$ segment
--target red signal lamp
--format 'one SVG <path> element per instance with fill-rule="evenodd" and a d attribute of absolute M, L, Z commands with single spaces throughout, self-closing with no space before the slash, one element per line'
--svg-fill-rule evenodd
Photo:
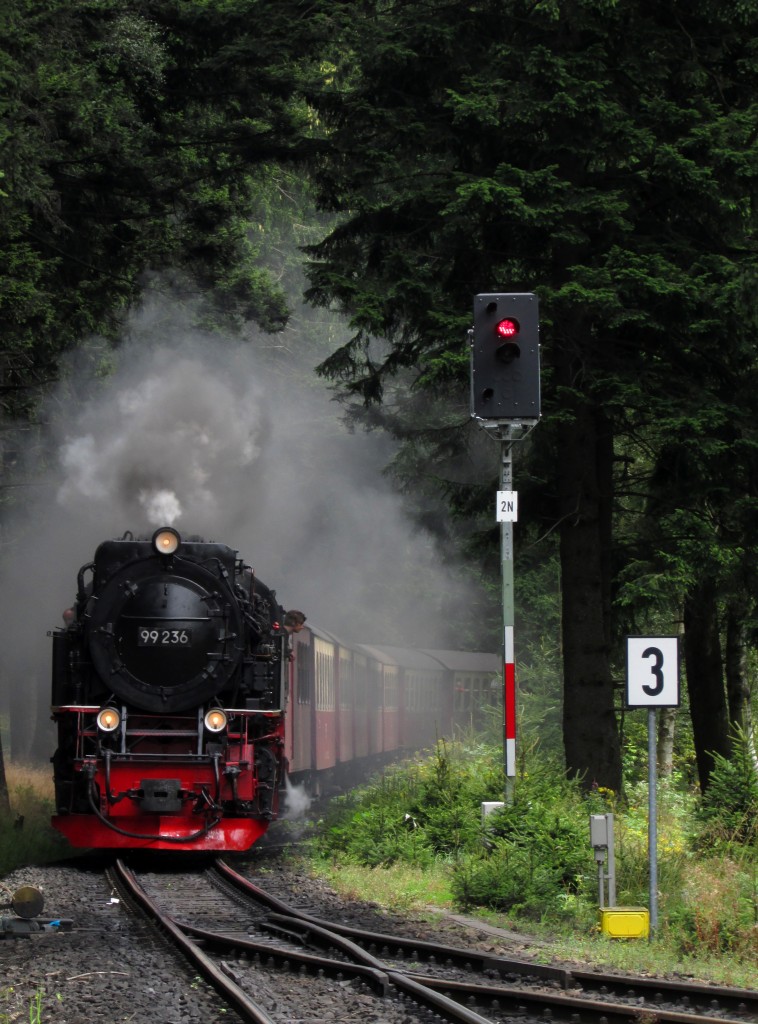
<path fill-rule="evenodd" d="M 495 332 L 498 338 L 507 339 L 513 339 L 519 334 L 520 330 L 519 322 L 514 318 L 509 317 L 503 319 L 498 322 L 495 328 Z"/>

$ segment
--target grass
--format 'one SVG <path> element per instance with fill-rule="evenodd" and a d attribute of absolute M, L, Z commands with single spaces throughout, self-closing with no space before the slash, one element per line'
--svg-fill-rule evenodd
<path fill-rule="evenodd" d="M 6 762 L 5 770 L 12 803 L 14 803 L 14 793 L 17 794 L 21 791 L 28 792 L 41 801 L 49 801 L 52 806 L 54 798 L 54 789 L 51 767 L 39 765 L 21 765 Z"/>
<path fill-rule="evenodd" d="M 332 887 L 346 897 L 361 900 L 370 900 L 397 914 L 426 912 L 430 906 L 450 910 L 454 909 L 447 870 L 445 865 L 424 869 L 405 864 L 396 864 L 392 869 L 376 868 L 365 868 L 351 863 L 339 864 L 331 861 L 319 860 L 311 863 L 311 869 L 330 883 Z"/>
<path fill-rule="evenodd" d="M 478 908 L 466 914 L 493 927 L 519 932 L 527 941 L 530 936 L 544 946 L 544 952 L 532 950 L 531 955 L 545 963 L 568 961 L 602 965 L 631 974 L 681 975 L 695 979 L 751 989 L 755 989 L 755 966 L 744 962 L 735 962 L 725 955 L 694 955 L 683 957 L 672 949 L 664 933 L 652 942 L 641 940 L 618 941 L 606 938 L 598 933 L 580 934 L 576 932 L 562 933 L 551 927 Z M 416 913 L 426 921 L 433 921 L 440 911 L 449 912 L 455 908 L 449 885 L 449 866 L 443 863 L 428 871 L 397 864 L 387 868 L 369 868 L 316 857 L 309 862 L 310 872 L 324 879 L 338 892 L 347 897 L 373 902 L 393 913 Z"/>
<path fill-rule="evenodd" d="M 24 1001 L 12 986 L 0 988 L 0 1024 L 11 1024 L 27 1018 L 26 1010 L 23 1005 Z M 44 990 L 38 990 L 29 998 L 28 1013 L 29 1024 L 42 1024 L 44 1005 Z M 60 1002 L 61 998 L 57 993 L 55 999 Z M 3 1005 L 7 1012 L 2 1009 Z"/>
<path fill-rule="evenodd" d="M 49 862 L 71 854 L 70 845 L 51 827 L 50 818 L 54 809 L 54 798 L 51 768 L 47 766 L 24 766 L 6 763 L 6 774 L 10 795 L 11 815 L 0 815 L 0 879 L 16 868 L 28 865 Z"/>

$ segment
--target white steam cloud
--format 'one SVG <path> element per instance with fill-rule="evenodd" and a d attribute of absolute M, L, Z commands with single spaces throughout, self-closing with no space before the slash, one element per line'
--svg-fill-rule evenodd
<path fill-rule="evenodd" d="M 253 381 L 251 366 L 244 378 L 235 379 L 231 366 L 212 365 L 200 356 L 186 357 L 171 349 L 143 352 L 131 348 L 128 364 L 114 376 L 106 399 L 96 399 L 82 412 L 73 432 L 61 446 L 60 461 L 65 478 L 56 499 L 65 508 L 93 519 L 118 507 L 124 520 L 140 528 L 188 524 L 195 532 L 223 527 L 231 491 L 237 491 L 229 473 L 241 474 L 261 456 L 262 400 L 260 389 Z M 146 374 L 139 384 L 130 384 L 135 372 Z M 239 362 L 242 352 L 237 351 L 230 363 Z"/>
<path fill-rule="evenodd" d="M 144 509 L 149 521 L 154 524 L 163 524 L 172 526 L 182 514 L 182 507 L 174 492 L 162 489 L 151 492 L 141 489 L 138 495 L 139 503 Z"/>
<path fill-rule="evenodd" d="M 294 786 L 287 774 L 284 778 L 285 784 L 285 807 L 282 816 L 282 820 L 294 821 L 305 816 L 310 808 L 313 801 L 303 785 Z"/>
<path fill-rule="evenodd" d="M 439 614 L 435 599 L 455 593 L 460 585 L 449 576 L 429 535 L 415 531 L 383 471 L 393 449 L 386 435 L 351 433 L 342 425 L 339 409 L 311 370 L 323 355 L 300 352 L 288 362 L 271 356 L 266 337 L 244 344 L 199 333 L 181 322 L 181 312 L 154 298 L 130 324 L 130 338 L 113 353 L 115 369 L 104 378 L 91 368 L 104 349 L 96 346 L 91 364 L 82 356 L 49 404 L 49 430 L 58 431 L 58 462 L 51 479 L 33 479 L 37 502 L 25 497 L 17 521 L 7 528 L 0 570 L 0 593 L 8 642 L 0 652 L 0 710 L 8 706 L 10 693 L 23 693 L 28 721 L 44 721 L 49 703 L 50 650 L 43 640 L 73 600 L 79 567 L 91 561 L 99 542 L 125 534 L 148 536 L 159 526 L 172 525 L 182 534 L 230 544 L 286 606 L 303 609 L 309 620 L 346 640 L 426 647 L 455 646 L 446 630 L 451 616 Z M 53 750 L 50 736 L 36 744 L 37 757 Z M 460 609 L 470 608 L 470 595 L 460 593 Z M 83 362 L 89 368 L 86 381 L 78 375 Z"/>

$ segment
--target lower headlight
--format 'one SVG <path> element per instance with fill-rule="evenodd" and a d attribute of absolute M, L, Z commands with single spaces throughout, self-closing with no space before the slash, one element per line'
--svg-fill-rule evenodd
<path fill-rule="evenodd" d="M 227 717 L 224 711 L 218 708 L 212 708 L 204 715 L 204 723 L 207 730 L 214 733 L 220 732 L 227 727 Z"/>
<path fill-rule="evenodd" d="M 120 726 L 120 715 L 117 709 L 110 707 L 105 707 L 100 710 L 96 719 L 98 728 L 102 731 L 108 733 L 115 731 Z"/>

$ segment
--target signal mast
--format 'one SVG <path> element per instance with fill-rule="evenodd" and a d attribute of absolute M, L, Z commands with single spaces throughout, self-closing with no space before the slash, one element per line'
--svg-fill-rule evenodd
<path fill-rule="evenodd" d="M 523 439 L 538 423 L 540 415 L 540 359 L 538 299 L 534 293 L 485 293 L 474 296 L 474 326 L 469 332 L 470 353 L 471 417 L 494 439 L 500 442 L 502 467 L 501 488 L 497 493 L 496 518 L 501 527 L 504 729 L 504 760 L 507 801 L 512 801 L 514 780 L 516 773 L 516 685 L 514 631 L 515 619 L 513 534 L 512 524 L 517 520 L 517 492 L 513 490 L 512 461 L 512 445 Z"/>

